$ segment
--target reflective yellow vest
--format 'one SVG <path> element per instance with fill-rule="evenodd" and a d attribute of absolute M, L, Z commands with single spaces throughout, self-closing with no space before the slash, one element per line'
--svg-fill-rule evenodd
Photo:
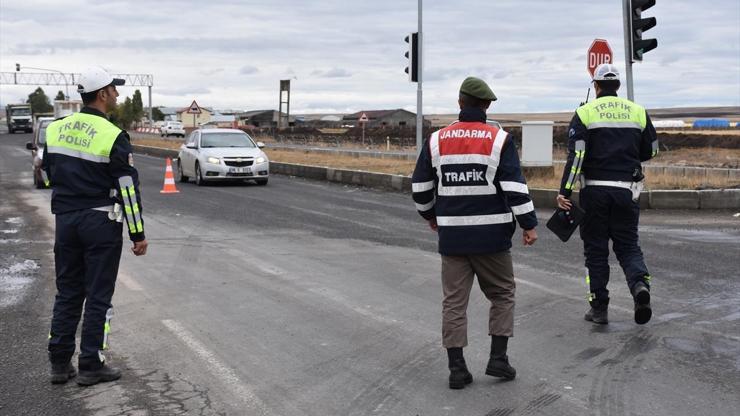
<path fill-rule="evenodd" d="M 604 96 L 595 100 L 580 107 L 576 110 L 581 122 L 585 125 L 587 129 L 604 128 L 634 128 L 641 131 L 645 129 L 647 122 L 646 110 L 642 106 L 623 98 L 612 96 Z"/>
<path fill-rule="evenodd" d="M 46 130 L 46 138 L 47 152 L 66 155 L 97 163 L 110 163 L 110 153 L 116 139 L 122 130 L 114 125 L 104 118 L 94 115 L 82 113 L 77 113 L 51 123 Z"/>

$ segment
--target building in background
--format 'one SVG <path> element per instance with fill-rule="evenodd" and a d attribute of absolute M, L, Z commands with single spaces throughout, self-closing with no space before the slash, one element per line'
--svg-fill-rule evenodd
<path fill-rule="evenodd" d="M 236 114 L 236 118 L 239 125 L 248 126 L 252 126 L 260 128 L 276 128 L 280 117 L 280 112 L 276 110 L 255 110 L 251 111 L 248 111 Z M 289 126 L 295 126 L 297 121 L 295 116 L 290 116 L 289 121 Z M 285 113 L 282 113 L 283 117 L 285 117 Z"/>
<path fill-rule="evenodd" d="M 191 106 L 188 106 L 177 110 L 177 121 L 182 121 L 184 128 L 195 128 L 199 126 L 203 125 L 211 121 L 212 115 L 214 114 L 213 110 L 205 107 L 200 107 L 201 113 L 199 114 L 193 114 L 187 113 Z"/>
<path fill-rule="evenodd" d="M 402 109 L 394 109 L 390 110 L 366 110 L 343 116 L 342 124 L 355 126 L 359 125 L 359 119 L 364 114 L 368 119 L 366 127 L 370 128 L 393 127 L 404 127 L 415 128 L 416 124 L 416 114 L 412 112 Z M 431 125 L 429 121 L 425 119 L 424 126 L 427 127 Z"/>

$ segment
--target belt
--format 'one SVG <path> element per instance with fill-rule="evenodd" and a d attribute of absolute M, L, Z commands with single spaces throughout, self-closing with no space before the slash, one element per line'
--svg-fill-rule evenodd
<path fill-rule="evenodd" d="M 615 181 L 595 180 L 591 180 L 585 179 L 585 186 L 601 186 L 614 187 L 626 189 L 631 189 L 633 185 L 633 182 L 621 181 Z"/>

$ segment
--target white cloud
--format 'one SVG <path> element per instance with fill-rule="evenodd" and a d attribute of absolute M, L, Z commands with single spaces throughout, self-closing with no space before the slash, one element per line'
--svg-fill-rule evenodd
<path fill-rule="evenodd" d="M 184 107 L 193 99 L 216 108 L 277 108 L 279 79 L 292 79 L 291 112 L 325 112 L 377 108 L 415 108 L 416 84 L 409 83 L 403 69 L 406 65 L 404 36 L 417 28 L 416 1 L 378 0 L 372 2 L 272 0 L 213 0 L 208 2 L 181 0 L 95 2 L 91 0 L 27 0 L 23 2 L 0 0 L 0 71 L 13 71 L 15 61 L 27 66 L 74 72 L 93 62 L 122 73 L 148 73 L 154 75 L 153 104 Z M 569 111 L 584 97 L 590 81 L 586 72 L 586 50 L 595 37 L 609 40 L 617 66 L 625 67 L 620 0 L 554 2 L 549 0 L 528 0 L 525 7 L 521 1 L 427 0 L 424 4 L 424 111 L 454 112 L 458 85 L 467 75 L 476 75 L 490 82 L 499 99 L 494 111 Z M 694 0 L 662 1 L 645 13 L 657 17 L 659 24 L 645 35 L 658 38 L 659 48 L 646 54 L 644 62 L 633 65 L 636 101 L 649 107 L 670 107 L 686 105 L 740 105 L 740 4 L 735 0 L 719 0 L 698 12 Z M 7 102 L 26 98 L 34 86 L 1 86 L 0 101 Z M 122 95 L 131 95 L 135 87 L 123 87 Z M 81 9 L 85 14 L 84 24 L 77 23 Z M 58 87 L 44 87 L 48 95 Z"/>

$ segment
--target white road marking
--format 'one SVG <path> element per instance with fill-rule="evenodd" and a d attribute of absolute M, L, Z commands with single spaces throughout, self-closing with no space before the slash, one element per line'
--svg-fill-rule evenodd
<path fill-rule="evenodd" d="M 171 320 L 161 320 L 164 325 L 204 361 L 212 374 L 223 381 L 225 385 L 231 389 L 234 394 L 234 398 L 240 401 L 246 406 L 244 414 L 255 415 L 269 415 L 266 405 L 257 397 L 249 386 L 244 384 L 234 372 L 217 358 L 215 354 L 199 341 L 186 329 L 180 325 L 177 321 Z"/>
<path fill-rule="evenodd" d="M 143 287 L 136 282 L 132 277 L 127 274 L 123 273 L 119 271 L 118 279 L 128 290 L 135 291 L 144 291 Z"/>

